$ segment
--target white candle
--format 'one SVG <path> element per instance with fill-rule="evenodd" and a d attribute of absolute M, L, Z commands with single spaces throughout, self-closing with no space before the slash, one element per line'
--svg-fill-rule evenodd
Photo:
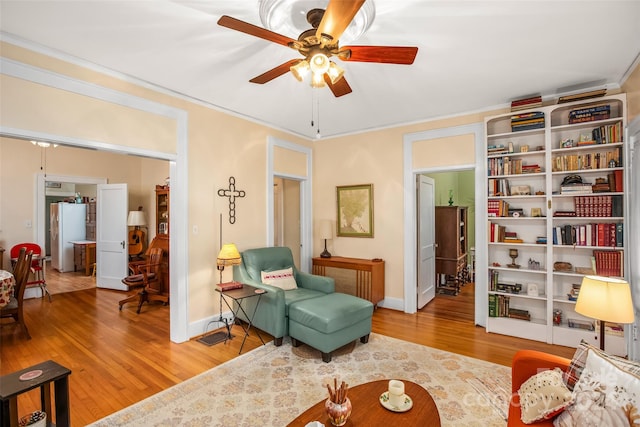
<path fill-rule="evenodd" d="M 396 407 L 400 407 L 404 400 L 404 382 L 397 380 L 389 380 L 389 401 L 392 406 Z"/>

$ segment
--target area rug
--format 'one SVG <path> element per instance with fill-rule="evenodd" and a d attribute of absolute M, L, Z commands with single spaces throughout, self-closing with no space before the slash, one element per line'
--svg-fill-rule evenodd
<path fill-rule="evenodd" d="M 504 426 L 510 390 L 510 368 L 376 334 L 371 334 L 368 344 L 357 343 L 335 352 L 330 363 L 321 362 L 320 354 L 305 346 L 294 349 L 286 338 L 283 346 L 277 347 L 269 343 L 102 419 L 91 425 L 101 427 L 124 426 L 241 426 L 246 427 L 285 426 L 309 407 L 326 397 L 326 385 L 336 378 L 352 386 L 380 379 L 410 380 L 423 386 L 433 397 L 438 408 L 443 426 L 458 426 L 473 427 Z"/>

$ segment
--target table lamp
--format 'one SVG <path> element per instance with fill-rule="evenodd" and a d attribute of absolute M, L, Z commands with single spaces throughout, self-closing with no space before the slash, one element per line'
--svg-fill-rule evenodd
<path fill-rule="evenodd" d="M 627 324 L 634 322 L 634 311 L 629 284 L 625 280 L 608 277 L 592 276 L 585 276 L 582 281 L 578 297 L 575 308 L 576 312 L 585 316 L 597 319 L 600 323 L 600 349 L 604 351 L 605 343 L 605 322 L 611 322 Z"/>
<path fill-rule="evenodd" d="M 331 253 L 327 249 L 327 239 L 332 239 L 332 225 L 330 220 L 322 220 L 320 224 L 320 238 L 324 240 L 324 251 L 320 255 L 320 257 L 325 258 L 331 258 Z"/>
<path fill-rule="evenodd" d="M 228 266 L 238 265 L 241 264 L 241 258 L 238 250 L 235 244 L 232 243 L 228 244 L 224 244 L 221 249 L 218 255 L 217 260 L 217 268 L 220 272 L 220 276 L 219 283 L 222 283 L 222 273 L 225 267 Z"/>
<path fill-rule="evenodd" d="M 146 222 L 144 214 L 141 207 L 136 211 L 130 211 L 128 215 L 127 226 L 135 228 L 129 231 L 129 256 L 137 256 L 143 252 L 146 238 L 144 231 L 139 228 L 142 226 L 146 226 Z"/>

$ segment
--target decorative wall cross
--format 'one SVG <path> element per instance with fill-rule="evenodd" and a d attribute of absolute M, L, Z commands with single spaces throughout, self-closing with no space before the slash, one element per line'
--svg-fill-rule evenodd
<path fill-rule="evenodd" d="M 229 179 L 229 189 L 219 189 L 217 194 L 221 197 L 229 197 L 229 220 L 230 224 L 235 224 L 235 201 L 236 197 L 240 198 L 245 197 L 246 194 L 244 190 L 236 190 L 235 183 L 235 179 L 232 175 Z"/>

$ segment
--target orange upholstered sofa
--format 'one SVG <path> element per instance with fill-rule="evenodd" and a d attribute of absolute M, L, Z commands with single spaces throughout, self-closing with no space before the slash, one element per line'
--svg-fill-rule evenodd
<path fill-rule="evenodd" d="M 572 360 L 565 358 L 538 351 L 528 350 L 521 350 L 516 353 L 512 362 L 512 394 L 508 417 L 507 427 L 540 426 L 553 426 L 553 420 L 542 421 L 532 424 L 524 424 L 521 419 L 521 415 L 518 391 L 524 382 L 542 370 L 551 369 L 558 367 L 566 372 Z"/>

